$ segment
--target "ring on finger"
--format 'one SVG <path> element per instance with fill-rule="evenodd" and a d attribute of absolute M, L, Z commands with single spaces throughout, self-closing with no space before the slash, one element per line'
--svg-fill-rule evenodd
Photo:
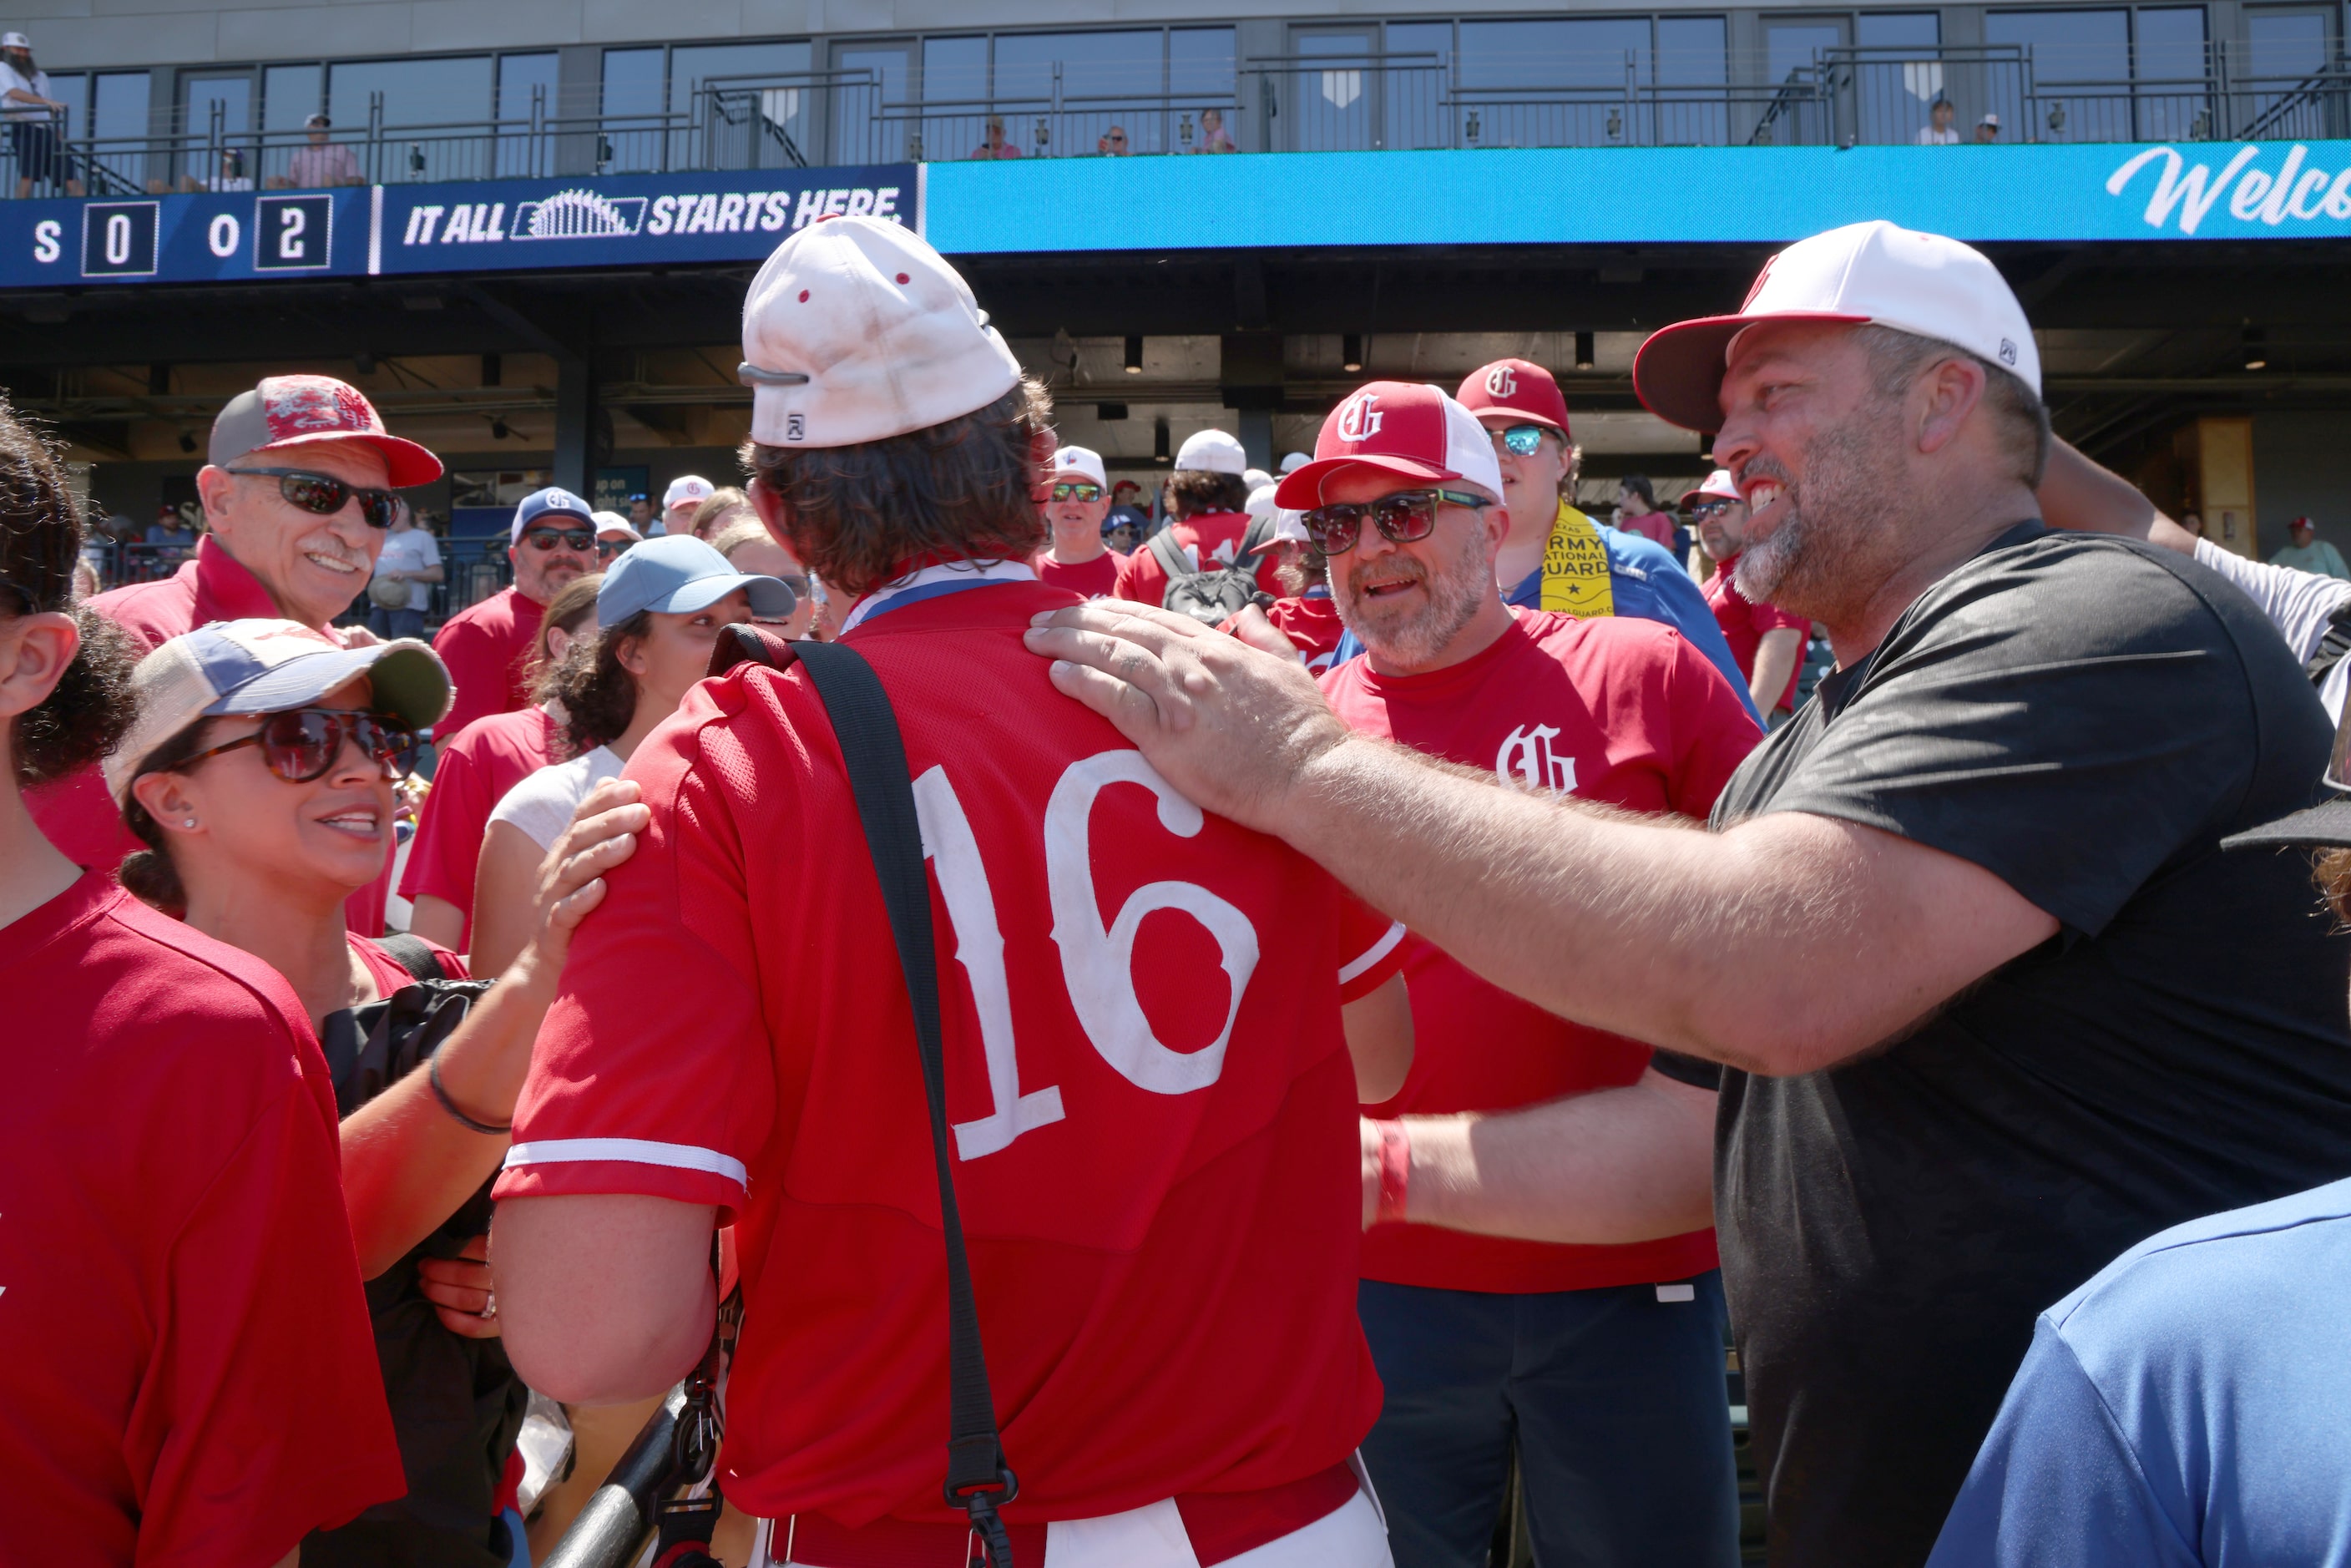
<path fill-rule="evenodd" d="M 478 1315 L 484 1321 L 495 1320 L 497 1316 L 497 1306 L 495 1292 L 486 1292 L 485 1303 Z"/>

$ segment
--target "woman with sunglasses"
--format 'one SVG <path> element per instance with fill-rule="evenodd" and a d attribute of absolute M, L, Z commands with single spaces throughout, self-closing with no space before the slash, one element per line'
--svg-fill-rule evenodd
<path fill-rule="evenodd" d="M 471 962 L 476 974 L 499 975 L 530 941 L 538 865 L 579 804 L 601 780 L 616 777 L 646 735 L 675 711 L 705 674 L 723 627 L 757 619 L 789 622 L 797 609 L 794 592 L 777 578 L 739 573 L 710 544 L 680 533 L 637 545 L 603 575 L 598 596 L 599 632 L 593 640 L 580 640 L 539 687 L 541 697 L 561 704 L 569 761 L 539 770 L 516 786 L 492 811 L 476 875 Z"/>
<path fill-rule="evenodd" d="M 141 905 L 105 871 L 83 871 L 50 844 L 25 808 L 26 787 L 96 766 L 130 724 L 134 644 L 116 624 L 69 600 L 80 531 L 63 466 L 35 435 L 0 412 L 0 990 L 8 999 L 0 1052 L 10 1087 L 0 1097 L 0 1296 L 10 1346 L 0 1370 L 0 1556 L 125 1565 L 139 1562 L 287 1563 L 306 1534 L 399 1494 L 402 1486 L 340 1192 L 332 1098 L 324 1062 L 291 991 L 262 964 Z"/>
<path fill-rule="evenodd" d="M 390 836 L 398 761 L 448 703 L 447 674 L 428 648 L 411 641 L 343 651 L 294 622 L 247 621 L 212 625 L 165 643 L 137 667 L 140 721 L 107 762 L 107 778 L 130 829 L 148 848 L 124 863 L 124 886 L 206 936 L 259 958 L 293 988 L 317 1040 L 340 1046 L 341 1098 L 354 1100 L 350 1062 L 369 1033 L 346 1015 L 407 989 L 415 977 L 381 943 L 348 933 L 339 913 L 349 892 L 375 875 Z M 487 1567 L 507 1560 L 492 1509 L 496 1483 L 519 1420 L 523 1393 L 494 1344 L 498 1329 L 487 1281 L 486 1234 L 447 1239 L 444 1227 L 471 1203 L 505 1155 L 512 1108 L 573 926 L 602 897 L 601 873 L 629 854 L 645 813 L 616 784 L 547 862 L 540 880 L 536 931 L 503 982 L 481 997 L 423 1065 L 357 1106 L 342 1123 L 340 1190 L 369 1292 L 409 1494 L 304 1547 L 308 1563 L 423 1560 Z M 416 1388 L 445 1389 L 455 1364 L 469 1418 L 412 1416 Z M 433 950 L 443 978 L 465 977 L 455 956 Z"/>
<path fill-rule="evenodd" d="M 772 628 L 778 634 L 795 641 L 809 636 L 817 611 L 809 574 L 789 550 L 770 534 L 765 524 L 755 517 L 730 525 L 713 540 L 714 548 L 739 572 L 774 577 L 792 590 L 797 603 L 790 616 Z"/>
<path fill-rule="evenodd" d="M 469 950 L 475 871 L 490 813 L 513 786 L 563 754 L 560 746 L 560 706 L 543 698 L 525 709 L 482 717 L 436 745 L 437 759 L 402 874 L 400 894 L 412 902 L 409 933 L 456 952 Z M 569 582 L 549 602 L 533 646 L 528 672 L 534 689 L 580 637 L 593 637 L 600 574 L 589 574 Z"/>

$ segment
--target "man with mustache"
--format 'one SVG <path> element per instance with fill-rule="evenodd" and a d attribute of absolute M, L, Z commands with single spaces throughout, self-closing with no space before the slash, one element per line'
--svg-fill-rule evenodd
<path fill-rule="evenodd" d="M 330 624 L 369 581 L 398 505 L 392 490 L 428 484 L 443 473 L 439 460 L 423 445 L 390 435 L 379 413 L 360 391 L 332 378 L 306 374 L 266 378 L 224 406 L 211 431 L 207 465 L 196 476 L 206 527 L 192 558 L 167 580 L 125 586 L 93 597 L 89 605 L 128 629 L 144 652 L 212 622 L 255 618 L 294 620 L 336 640 L 371 640 L 363 628 L 343 632 Z M 79 865 L 111 869 L 142 847 L 127 831 L 94 766 L 27 796 L 35 819 L 53 844 Z M 354 930 L 381 932 L 388 878 L 354 896 L 350 911 Z"/>
<path fill-rule="evenodd" d="M 1513 1445 L 1540 1561 L 1668 1562 L 1688 1568 L 1727 1568 L 1738 1560 L 1738 1505 L 1721 1361 L 1725 1322 L 1706 1170 L 1715 1095 L 1651 1071 L 1647 1045 L 1561 1019 L 1500 990 L 1428 943 L 1410 939 L 1405 962 L 1417 1050 L 1402 1091 L 1367 1112 L 1365 1148 L 1409 1179 L 1407 1115 L 1493 1113 L 1582 1095 L 1632 1100 L 1658 1139 L 1687 1155 L 1637 1224 L 1589 1245 L 1571 1220 L 1537 1240 L 1476 1236 L 1415 1223 L 1407 1179 L 1379 1187 L 1368 1210 L 1358 1306 L 1387 1400 L 1364 1448 L 1404 1568 L 1471 1568 L 1485 1562 L 1509 1482 Z M 1367 652 L 1322 676 L 1323 694 L 1353 731 L 1397 742 L 1544 798 L 1577 797 L 1630 811 L 1703 818 L 1760 733 L 1730 682 L 1677 632 L 1649 621 L 1516 609 L 1505 605 L 1494 565 L 1510 528 L 1494 442 L 1469 410 L 1435 387 L 1374 381 L 1346 398 L 1324 422 L 1315 457 L 1285 478 L 1274 498 L 1302 512 L 1307 538 L 1330 561 L 1330 591 L 1341 617 Z"/>
<path fill-rule="evenodd" d="M 2306 804 L 2332 737 L 2310 684 L 2252 604 L 2195 562 L 2129 540 L 2046 529 L 2035 497 L 2051 441 L 2031 326 L 1992 264 L 1965 245 L 1876 222 L 1825 232 L 1775 255 L 1739 313 L 1669 327 L 1643 347 L 1635 385 L 1652 411 L 1714 440 L 1750 508 L 1740 589 L 1823 624 L 1838 664 L 1801 715 L 1769 736 L 1726 788 L 1704 834 L 1493 788 L 1350 734 L 1290 664 L 1144 610 L 1071 606 L 1029 633 L 1061 687 L 1113 718 L 1186 798 L 1282 838 L 1495 984 L 1564 1017 L 1663 1046 L 1652 1069 L 1719 1093 L 1714 1212 L 1768 1506 L 1772 1562 L 1792 1568 L 1922 1563 L 2031 1339 L 2035 1317 L 2136 1241 L 2183 1220 L 2312 1188 L 2351 1171 L 2351 1042 L 2341 994 L 2351 943 L 2313 904 L 2303 860 L 2220 852 L 2222 839 Z M 1520 1233 L 1560 1214 L 1603 1236 L 1688 1159 L 1594 1093 L 1522 1113 L 1543 1135 L 1458 1118 L 1410 1129 L 1409 1202 L 1432 1224 L 1491 1182 Z"/>

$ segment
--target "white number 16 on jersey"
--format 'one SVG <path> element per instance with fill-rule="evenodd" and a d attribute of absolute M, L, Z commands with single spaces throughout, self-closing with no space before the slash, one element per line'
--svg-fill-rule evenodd
<path fill-rule="evenodd" d="M 1160 824 L 1177 837 L 1193 838 L 1203 829 L 1203 813 L 1172 789 L 1135 750 L 1112 750 L 1078 761 L 1066 769 L 1051 793 L 1042 825 L 1053 929 L 1070 1002 L 1094 1049 L 1111 1067 L 1144 1091 L 1171 1095 L 1192 1092 L 1217 1082 L 1244 992 L 1260 956 L 1258 936 L 1247 915 L 1231 904 L 1193 883 L 1161 880 L 1136 889 L 1110 923 L 1102 920 L 1092 878 L 1089 831 L 1092 804 L 1102 788 L 1123 782 L 1143 785 L 1156 796 Z M 995 900 L 969 821 L 942 767 L 933 767 L 913 785 L 925 856 L 933 862 L 974 998 L 994 1107 L 987 1117 L 954 1124 L 959 1157 L 967 1161 L 1005 1148 L 1024 1133 L 1062 1120 L 1064 1112 L 1058 1085 L 1020 1092 L 1010 1001 Z M 1136 996 L 1132 973 L 1134 947 L 1142 920 L 1161 909 L 1187 913 L 1217 940 L 1231 995 L 1222 1030 L 1207 1048 L 1190 1053 L 1171 1051 L 1157 1040 Z"/>

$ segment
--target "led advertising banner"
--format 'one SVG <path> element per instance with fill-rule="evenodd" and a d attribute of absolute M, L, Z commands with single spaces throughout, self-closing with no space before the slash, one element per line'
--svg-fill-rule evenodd
<path fill-rule="evenodd" d="M 409 276 L 760 260 L 786 235 L 826 216 L 871 214 L 914 226 L 949 256 L 1341 246 L 1782 243 L 1845 223 L 1878 217 L 1975 242 L 2229 241 L 2351 237 L 2351 141 L 2303 142 L 1909 147 L 1576 149 L 1070 159 L 390 185 L 323 191 L 0 202 L 0 290 L 350 276 Z"/>

